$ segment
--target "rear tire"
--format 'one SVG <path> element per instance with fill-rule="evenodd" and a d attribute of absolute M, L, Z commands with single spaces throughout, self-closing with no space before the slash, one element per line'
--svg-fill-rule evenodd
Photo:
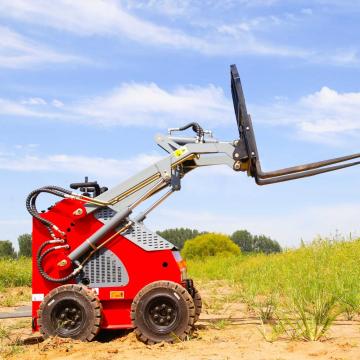
<path fill-rule="evenodd" d="M 102 313 L 101 303 L 95 294 L 89 289 L 84 286 L 72 284 L 68 284 L 56 288 L 47 294 L 42 302 L 38 311 L 38 323 L 40 327 L 40 331 L 45 338 L 53 336 L 76 339 L 84 341 L 91 341 L 96 336 L 100 329 L 100 325 Z"/>
<path fill-rule="evenodd" d="M 196 323 L 199 319 L 202 309 L 202 301 L 201 296 L 198 290 L 194 287 L 194 294 L 193 299 L 195 307 L 195 314 L 194 323 Z"/>
<path fill-rule="evenodd" d="M 131 318 L 134 326 L 134 330 L 139 340 L 148 344 L 155 344 L 163 341 L 171 343 L 185 340 L 191 334 L 194 322 L 195 314 L 195 306 L 192 297 L 185 288 L 177 283 L 169 281 L 156 281 L 145 286 L 136 296 L 131 307 Z"/>

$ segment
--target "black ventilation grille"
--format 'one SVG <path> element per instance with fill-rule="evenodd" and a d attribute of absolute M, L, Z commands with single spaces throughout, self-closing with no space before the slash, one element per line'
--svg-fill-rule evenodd
<path fill-rule="evenodd" d="M 111 251 L 105 248 L 101 248 L 84 266 L 82 278 L 88 279 L 90 287 L 125 286 L 128 282 L 128 275 L 126 270 L 123 264 L 119 258 Z"/>

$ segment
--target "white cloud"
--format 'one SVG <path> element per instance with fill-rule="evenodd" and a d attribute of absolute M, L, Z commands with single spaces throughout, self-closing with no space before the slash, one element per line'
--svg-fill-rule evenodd
<path fill-rule="evenodd" d="M 222 89 L 213 85 L 209 85 L 205 87 L 197 87 L 193 86 L 181 87 L 169 91 L 161 88 L 155 84 L 124 83 L 118 88 L 105 95 L 87 99 L 69 104 L 64 104 L 58 100 L 48 101 L 46 106 L 35 107 L 31 104 L 12 100 L 0 99 L 0 114 L 6 115 L 38 117 L 56 120 L 83 122 L 87 124 L 95 124 L 109 126 L 117 125 L 122 126 L 145 126 L 160 127 L 177 125 L 192 121 L 197 121 L 205 125 L 222 124 L 232 121 L 234 116 L 231 102 L 225 95 Z"/>
<path fill-rule="evenodd" d="M 45 100 L 41 98 L 37 97 L 33 97 L 35 98 L 31 98 L 21 101 L 22 104 L 27 105 L 45 105 L 47 104 Z"/>
<path fill-rule="evenodd" d="M 113 126 L 139 126 L 164 127 L 184 124 L 191 121 L 197 121 L 205 127 L 233 124 L 234 117 L 232 101 L 226 97 L 222 88 L 210 85 L 204 87 L 192 86 L 184 86 L 169 90 L 164 89 L 153 83 L 123 83 L 119 87 L 104 95 L 73 102 L 69 104 L 65 104 L 56 99 L 50 100 L 34 97 L 27 100 L 17 101 L 0 98 L 0 114 L 10 116 L 37 117 L 57 121 L 74 121 L 90 125 Z M 273 126 L 286 126 L 295 128 L 298 133 L 307 139 L 330 143 L 345 139 L 349 136 L 356 140 L 360 133 L 360 92 L 349 92 L 341 93 L 327 87 L 323 87 L 317 92 L 302 97 L 297 100 L 292 101 L 285 97 L 277 96 L 272 104 L 266 105 L 250 104 L 249 109 L 257 123 L 261 122 Z"/>
<path fill-rule="evenodd" d="M 85 60 L 73 55 L 63 54 L 49 48 L 27 38 L 5 27 L 0 26 L 0 67 L 10 68 L 12 69 L 28 67 L 46 63 L 57 63 L 80 62 Z"/>
<path fill-rule="evenodd" d="M 90 157 L 79 155 L 72 155 L 60 154 L 48 155 L 38 154 L 33 151 L 23 154 L 15 152 L 0 153 L 0 169 L 5 170 L 19 172 L 57 172 L 74 173 L 84 175 L 90 175 L 117 179 L 129 176 L 137 171 L 141 170 L 159 160 L 160 156 L 153 154 L 140 154 L 131 158 L 122 160 L 110 158 L 94 157 Z"/>
<path fill-rule="evenodd" d="M 114 0 L 79 0 L 75 1 L 61 0 L 56 1 L 38 0 L 29 1 L 25 0 L 0 0 L 0 16 L 13 18 L 22 22 L 27 22 L 41 26 L 46 26 L 57 30 L 70 32 L 82 36 L 110 36 L 122 39 L 126 38 L 147 45 L 160 45 L 178 49 L 192 50 L 207 55 L 216 56 L 245 54 L 265 56 L 274 56 L 300 58 L 305 61 L 324 62 L 338 65 L 359 64 L 359 58 L 353 55 L 342 56 L 343 51 L 339 52 L 335 60 L 332 54 L 325 54 L 315 51 L 277 44 L 265 41 L 256 36 L 254 30 L 259 22 L 266 31 L 280 21 L 278 17 L 270 16 L 243 22 L 241 26 L 237 24 L 228 24 L 218 25 L 218 22 L 213 22 L 204 29 L 200 26 L 194 26 L 196 22 L 190 22 L 191 32 L 157 24 L 143 19 L 125 10 L 120 3 Z M 164 4 L 168 12 L 188 11 L 189 5 L 185 1 L 172 2 L 163 0 L 159 3 Z M 132 6 L 147 8 L 155 6 L 158 2 L 148 1 Z M 245 26 L 249 29 L 243 32 Z M 248 4 L 247 0 L 242 2 Z"/>
<path fill-rule="evenodd" d="M 61 101 L 57 99 L 53 99 L 55 100 L 51 100 L 53 101 L 51 102 L 53 106 L 57 107 L 55 108 L 60 108 L 64 106 L 64 103 Z"/>
<path fill-rule="evenodd" d="M 22 104 L 21 101 L 18 102 L 10 100 L 0 98 L 0 114 L 4 115 L 17 116 L 39 116 L 38 112 L 31 110 L 29 106 L 26 106 L 26 104 Z"/>
<path fill-rule="evenodd" d="M 286 125 L 295 126 L 302 136 L 311 137 L 316 140 L 327 141 L 333 142 L 341 136 L 348 135 L 358 137 L 360 133 L 360 92 L 355 92 L 341 93 L 327 87 L 323 87 L 318 92 L 302 97 L 296 101 L 292 102 L 286 99 L 278 101 L 268 106 L 249 106 L 258 122 L 262 121 L 271 125 Z"/>
<path fill-rule="evenodd" d="M 230 116 L 233 116 L 230 100 L 226 98 L 222 89 L 211 85 L 204 87 L 197 87 L 193 86 L 185 87 L 179 87 L 172 91 L 166 91 L 154 83 L 148 84 L 142 84 L 132 83 L 130 84 L 124 84 L 120 87 L 116 89 L 108 95 L 87 100 L 73 107 L 74 114 L 80 114 L 85 118 L 90 117 L 95 121 L 107 125 L 138 125 L 163 126 L 185 122 L 194 121 L 202 122 L 206 124 L 220 124 L 229 121 Z"/>
<path fill-rule="evenodd" d="M 86 0 L 71 1 L 61 0 L 55 2 L 44 0 L 35 0 L 30 2 L 25 0 L 15 0 L 10 2 L 5 0 L 0 0 L 0 12 L 3 16 L 12 17 L 22 21 L 33 23 L 86 36 L 103 35 L 124 37 L 141 42 L 161 44 L 181 48 L 186 47 L 206 51 L 208 45 L 200 39 L 184 33 L 178 30 L 160 26 L 138 18 L 124 11 L 116 1 L 110 0 L 93 0 L 90 2 Z"/>
<path fill-rule="evenodd" d="M 191 1 L 189 0 L 130 0 L 122 1 L 128 9 L 132 9 L 149 10 L 154 11 L 158 13 L 167 15 L 168 16 L 173 16 L 186 15 L 190 11 L 191 5 Z"/>

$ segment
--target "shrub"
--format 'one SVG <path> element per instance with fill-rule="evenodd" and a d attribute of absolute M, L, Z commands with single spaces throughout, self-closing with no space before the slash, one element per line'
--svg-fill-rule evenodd
<path fill-rule="evenodd" d="M 224 256 L 231 255 L 240 255 L 241 253 L 240 248 L 227 236 L 222 234 L 212 233 L 206 233 L 208 234 L 203 234 L 185 242 L 184 247 L 182 251 L 182 255 L 187 259 L 208 257 L 218 255 Z"/>

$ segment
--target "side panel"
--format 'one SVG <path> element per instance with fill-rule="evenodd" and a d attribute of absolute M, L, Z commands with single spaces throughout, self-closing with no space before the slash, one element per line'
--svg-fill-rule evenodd
<path fill-rule="evenodd" d="M 103 317 L 102 328 L 131 328 L 130 309 L 132 300 L 143 287 L 152 282 L 160 280 L 167 280 L 181 283 L 181 274 L 171 249 L 148 251 L 119 234 L 101 252 L 106 255 L 106 251 L 109 250 L 108 254 L 116 264 L 120 264 L 127 275 L 129 281 L 124 281 L 122 286 L 108 286 L 111 281 L 111 276 L 107 274 L 109 270 L 113 271 L 111 265 L 104 265 L 92 270 L 101 272 L 106 271 L 105 277 L 98 277 L 107 281 L 104 286 L 98 286 L 99 282 L 95 281 L 88 286 L 98 295 L 103 307 Z M 65 276 L 72 269 L 67 269 L 62 273 L 58 271 L 57 263 L 68 253 L 104 224 L 95 217 L 94 213 L 87 214 L 81 202 L 66 199 L 58 203 L 43 216 L 51 220 L 67 233 L 66 238 L 70 247 L 68 251 L 60 250 L 50 254 L 45 258 L 44 265 L 45 270 L 55 277 Z M 34 219 L 33 228 L 33 309 L 34 328 L 38 330 L 36 322 L 37 316 L 37 311 L 43 297 L 51 290 L 62 284 L 46 281 L 39 272 L 36 260 L 36 253 L 39 246 L 49 238 L 47 230 L 42 224 Z M 79 282 L 80 278 L 69 282 Z M 83 210 L 80 215 L 74 215 L 80 213 L 79 209 Z"/>

